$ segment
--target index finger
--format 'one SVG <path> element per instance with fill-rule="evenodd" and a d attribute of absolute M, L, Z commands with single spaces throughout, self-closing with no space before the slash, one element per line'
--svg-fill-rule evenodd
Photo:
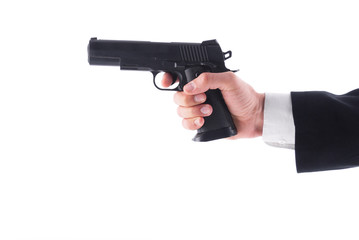
<path fill-rule="evenodd" d="M 162 86 L 165 88 L 167 88 L 171 86 L 173 82 L 172 77 L 170 73 L 165 73 L 163 76 L 163 77 L 161 81 Z"/>

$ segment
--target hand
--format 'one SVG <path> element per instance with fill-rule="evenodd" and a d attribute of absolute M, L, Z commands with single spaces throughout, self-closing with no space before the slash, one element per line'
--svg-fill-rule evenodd
<path fill-rule="evenodd" d="M 264 101 L 265 95 L 257 93 L 252 87 L 243 81 L 232 72 L 226 72 L 222 73 L 203 73 L 197 78 L 185 85 L 183 92 L 176 92 L 174 96 L 175 103 L 179 105 L 178 110 L 179 116 L 183 118 L 183 126 L 187 129 L 196 130 L 203 126 L 205 120 L 203 117 L 210 116 L 213 110 L 211 106 L 203 103 L 206 101 L 205 92 L 210 89 L 220 89 L 227 106 L 231 114 L 238 131 L 238 134 L 230 138 L 231 139 L 257 137 L 262 135 L 263 127 L 263 119 Z M 162 80 L 162 84 L 164 87 L 168 87 L 172 84 L 172 79 L 171 75 L 166 73 Z"/>

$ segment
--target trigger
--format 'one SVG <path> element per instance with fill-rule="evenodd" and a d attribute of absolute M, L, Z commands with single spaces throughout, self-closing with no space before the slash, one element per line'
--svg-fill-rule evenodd
<path fill-rule="evenodd" d="M 165 72 L 159 71 L 152 71 L 153 77 L 153 82 L 156 88 L 160 90 L 177 91 L 181 90 L 180 89 L 179 84 L 179 75 L 178 75 L 175 73 L 171 72 L 167 72 L 171 78 L 171 79 L 168 77 L 166 77 L 166 81 L 163 81 Z"/>
<path fill-rule="evenodd" d="M 172 82 L 171 85 L 175 84 L 177 80 L 178 76 L 176 73 L 170 72 L 168 73 L 170 74 L 172 78 Z"/>

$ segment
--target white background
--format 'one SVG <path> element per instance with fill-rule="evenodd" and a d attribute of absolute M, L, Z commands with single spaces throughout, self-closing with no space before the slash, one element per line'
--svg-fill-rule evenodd
<path fill-rule="evenodd" d="M 195 143 L 190 140 L 195 133 L 183 129 L 170 93 L 158 91 L 152 84 L 152 74 L 144 72 L 122 71 L 118 68 L 89 66 L 87 62 L 87 43 L 90 38 L 176 42 L 197 42 L 217 38 L 223 51 L 232 50 L 234 56 L 225 64 L 232 69 L 240 69 L 238 75 L 260 92 L 282 92 L 310 90 L 324 90 L 339 94 L 358 88 L 359 70 L 359 8 L 356 1 L 225 1 L 143 1 L 14 1 L 0 2 L 0 239 L 251 239 L 358 239 L 359 197 L 358 193 L 359 169 L 303 174 L 296 174 L 294 151 L 269 147 L 260 139 L 230 141 L 224 140 L 207 143 Z"/>

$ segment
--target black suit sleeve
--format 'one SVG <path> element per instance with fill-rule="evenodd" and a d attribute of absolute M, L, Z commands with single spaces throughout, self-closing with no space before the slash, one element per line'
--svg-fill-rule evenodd
<path fill-rule="evenodd" d="M 326 92 L 292 92 L 291 94 L 294 120 L 296 132 L 295 133 L 295 149 L 297 172 L 307 172 L 347 168 L 359 166 L 359 89 L 358 89 L 343 95 L 336 95 Z"/>

